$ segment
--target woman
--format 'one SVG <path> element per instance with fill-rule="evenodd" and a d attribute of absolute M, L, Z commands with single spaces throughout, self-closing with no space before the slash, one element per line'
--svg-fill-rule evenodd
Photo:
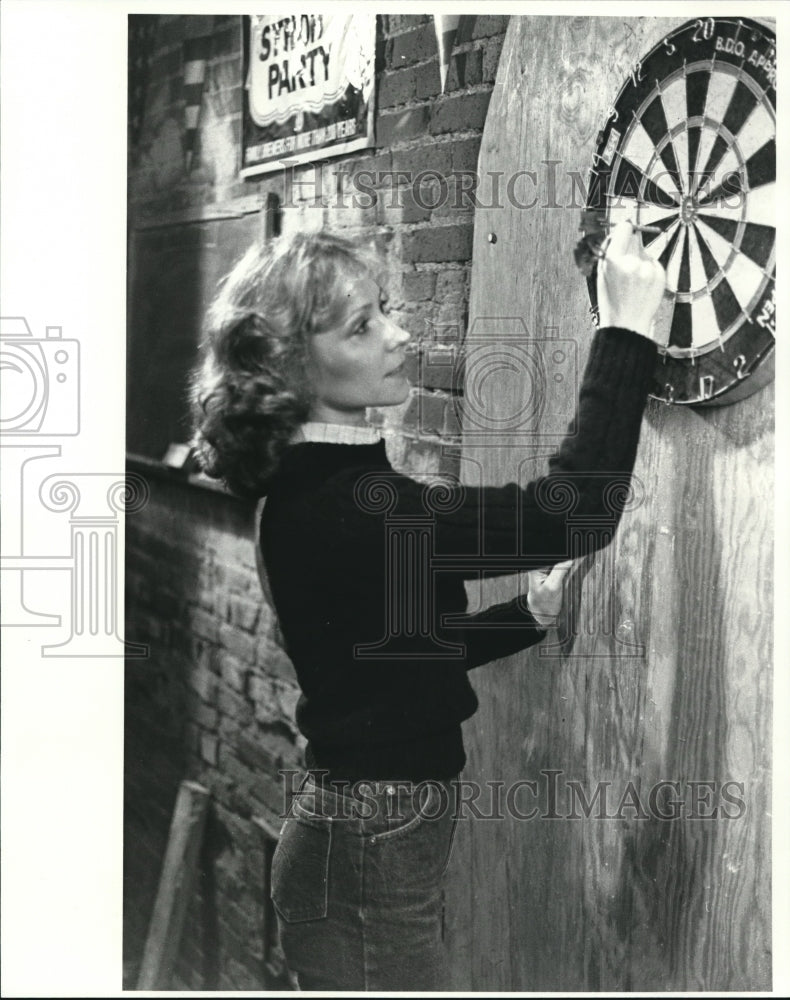
<path fill-rule="evenodd" d="M 598 271 L 600 329 L 595 332 L 579 400 L 576 435 L 565 438 L 545 476 L 523 487 L 427 487 L 392 470 L 381 438 L 366 422 L 366 408 L 401 404 L 410 393 L 403 362 L 409 335 L 388 317 L 375 260 L 345 240 L 325 233 L 282 238 L 271 248 L 253 248 L 227 278 L 209 314 L 205 362 L 194 391 L 198 449 L 204 469 L 244 495 L 266 497 L 258 531 L 264 576 L 302 691 L 295 718 L 307 742 L 307 774 L 282 830 L 272 872 L 272 892 L 286 957 L 303 990 L 442 990 L 448 982 L 441 939 L 442 887 L 456 825 L 457 780 L 465 760 L 460 724 L 478 707 L 467 671 L 538 642 L 559 609 L 567 560 L 608 544 L 611 529 L 612 485 L 630 477 L 656 352 L 651 323 L 664 289 L 664 270 L 645 255 L 630 222 L 614 230 Z M 458 620 L 467 609 L 464 579 L 476 579 L 490 556 L 489 575 L 529 571 L 528 611 L 518 599 Z M 603 514 L 601 531 L 586 531 L 584 551 L 571 551 L 566 521 L 551 500 L 558 486 L 576 495 L 575 513 Z"/>

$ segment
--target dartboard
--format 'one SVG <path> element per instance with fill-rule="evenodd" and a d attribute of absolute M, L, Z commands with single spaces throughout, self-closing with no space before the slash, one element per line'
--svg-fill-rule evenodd
<path fill-rule="evenodd" d="M 765 26 L 744 18 L 709 18 L 690 21 L 666 36 L 632 68 L 598 136 L 588 188 L 588 209 L 603 214 L 609 225 L 628 217 L 646 230 L 640 234 L 646 251 L 666 269 L 667 289 L 656 320 L 666 345 L 661 350 L 652 394 L 668 402 L 697 405 L 729 403 L 750 394 L 770 379 L 773 367 L 776 222 L 775 218 L 776 38 Z M 588 291 L 596 314 L 595 274 L 588 278 Z"/>

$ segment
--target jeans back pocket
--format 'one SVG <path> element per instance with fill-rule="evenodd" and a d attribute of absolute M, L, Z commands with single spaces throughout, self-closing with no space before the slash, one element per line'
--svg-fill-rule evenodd
<path fill-rule="evenodd" d="M 286 820 L 272 861 L 271 882 L 271 897 L 278 915 L 287 922 L 293 923 L 326 918 L 328 909 L 329 867 L 332 833 L 331 818 L 307 814 L 295 803 L 292 815 Z"/>

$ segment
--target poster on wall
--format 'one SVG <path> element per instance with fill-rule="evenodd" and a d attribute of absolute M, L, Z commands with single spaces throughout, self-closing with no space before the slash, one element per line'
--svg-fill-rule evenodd
<path fill-rule="evenodd" d="M 244 94 L 242 124 L 242 178 L 283 168 L 284 161 L 293 164 L 340 155 L 373 145 L 374 99 L 375 14 L 336 15 L 323 13 L 287 16 L 257 15 L 244 16 Z"/>

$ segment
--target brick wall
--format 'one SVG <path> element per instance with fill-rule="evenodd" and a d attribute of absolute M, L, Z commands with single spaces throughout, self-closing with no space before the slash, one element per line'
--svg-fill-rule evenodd
<path fill-rule="evenodd" d="M 467 319 L 474 208 L 464 190 L 472 183 L 485 116 L 508 18 L 468 16 L 461 21 L 444 94 L 440 95 L 436 45 L 431 18 L 420 15 L 380 16 L 375 147 L 340 159 L 240 181 L 241 29 L 237 16 L 187 17 L 161 15 L 156 22 L 142 129 L 129 158 L 129 221 L 132 228 L 158 223 L 186 227 L 210 213 L 256 210 L 270 191 L 282 198 L 284 226 L 330 227 L 354 237 L 375 239 L 386 261 L 394 317 L 412 334 L 411 395 L 404 405 L 370 414 L 386 431 L 392 464 L 411 474 L 453 470 L 458 429 L 452 358 Z M 199 891 L 191 908 L 173 985 L 188 989 L 255 989 L 264 986 L 264 850 L 255 816 L 278 828 L 283 795 L 278 769 L 299 767 L 304 747 L 292 721 L 297 692 L 292 666 L 271 640 L 269 611 L 261 598 L 254 566 L 250 504 L 149 466 L 136 466 L 150 481 L 151 502 L 127 521 L 127 638 L 149 644 L 150 656 L 128 663 L 126 700 L 125 961 L 128 987 L 134 985 L 179 780 L 189 777 L 211 789 L 212 808 L 202 857 Z M 212 35 L 195 156 L 187 173 L 183 148 L 182 56 L 184 39 L 207 33 Z"/>

